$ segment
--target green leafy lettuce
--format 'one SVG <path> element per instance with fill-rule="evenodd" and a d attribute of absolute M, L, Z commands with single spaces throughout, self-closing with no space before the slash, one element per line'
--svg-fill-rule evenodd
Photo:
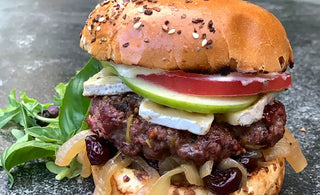
<path fill-rule="evenodd" d="M 40 114 L 52 104 L 41 104 L 36 100 L 28 97 L 25 92 L 20 92 L 20 102 L 16 97 L 16 90 L 12 90 L 9 95 L 9 105 L 3 110 L 0 109 L 0 128 L 3 128 L 9 121 L 13 121 L 21 125 L 22 129 L 13 129 L 11 132 L 16 139 L 16 143 L 7 148 L 1 155 L 0 164 L 7 173 L 12 187 L 14 180 L 10 170 L 14 167 L 34 159 L 43 158 L 47 159 L 47 165 L 48 170 L 56 174 L 56 179 L 62 179 L 65 177 L 71 178 L 79 175 L 81 170 L 81 164 L 74 160 L 66 167 L 60 167 L 54 164 L 55 156 L 57 151 L 61 145 L 75 134 L 89 126 L 83 121 L 87 115 L 90 102 L 89 98 L 82 96 L 83 88 L 83 82 L 95 74 L 100 71 L 100 63 L 92 57 L 82 70 L 81 70 L 66 84 L 61 83 L 56 86 L 55 90 L 59 96 L 54 97 L 54 104 L 60 107 L 59 116 L 54 119 L 44 118 Z M 38 126 L 37 121 L 48 123 L 45 127 Z"/>

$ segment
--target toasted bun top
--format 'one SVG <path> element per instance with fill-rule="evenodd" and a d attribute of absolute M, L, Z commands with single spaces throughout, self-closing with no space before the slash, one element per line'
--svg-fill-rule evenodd
<path fill-rule="evenodd" d="M 97 5 L 89 17 L 81 34 L 80 46 L 86 50 L 97 59 L 103 61 L 112 60 L 118 63 L 130 65 L 138 65 L 153 68 L 157 68 L 169 70 L 179 70 L 212 73 L 226 68 L 232 71 L 245 72 L 278 72 L 285 71 L 288 66 L 293 66 L 293 59 L 292 50 L 284 29 L 280 22 L 269 12 L 262 8 L 245 1 L 237 0 L 177 0 L 173 1 L 165 0 L 137 0 L 125 1 L 107 0 Z"/>

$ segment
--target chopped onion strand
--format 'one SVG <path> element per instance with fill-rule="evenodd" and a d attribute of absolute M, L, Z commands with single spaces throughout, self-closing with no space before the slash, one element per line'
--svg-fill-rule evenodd
<path fill-rule="evenodd" d="M 131 139 L 130 138 L 130 128 L 132 124 L 133 120 L 133 114 L 132 114 L 128 117 L 127 121 L 126 134 L 126 138 L 125 136 L 126 140 L 127 143 L 132 143 Z"/>
<path fill-rule="evenodd" d="M 55 164 L 57 164 L 59 166 L 65 166 L 69 165 L 71 161 L 79 152 L 85 148 L 85 138 L 90 135 L 96 135 L 90 130 L 83 130 L 75 135 L 61 146 L 58 151 L 56 157 Z"/>
<path fill-rule="evenodd" d="M 275 159 L 281 157 L 285 157 L 291 166 L 297 173 L 302 171 L 307 165 L 307 162 L 301 150 L 298 142 L 293 136 L 287 128 L 286 128 L 284 136 L 280 141 L 271 148 L 266 150 L 261 151 L 263 152 L 264 157 L 267 161 Z"/>
<path fill-rule="evenodd" d="M 137 156 L 135 157 L 131 157 L 132 161 L 136 162 L 144 171 L 148 173 L 148 178 L 149 176 L 148 182 L 135 194 L 142 194 L 140 195 L 149 194 L 153 185 L 160 177 L 158 171 L 153 168 L 146 163 L 141 157 Z"/>
<path fill-rule="evenodd" d="M 89 177 L 91 174 L 91 165 L 89 160 L 87 156 L 86 147 L 82 150 L 81 150 L 77 157 L 77 161 L 82 164 L 81 176 L 85 178 Z"/>
<path fill-rule="evenodd" d="M 168 191 L 170 187 L 171 177 L 174 175 L 184 172 L 183 168 L 179 167 L 178 167 L 174 169 L 170 171 L 169 171 L 165 174 L 160 177 L 153 186 L 151 190 L 150 195 L 160 195 L 167 194 Z"/>
<path fill-rule="evenodd" d="M 96 195 L 110 195 L 112 191 L 111 180 L 114 173 L 130 165 L 131 163 L 131 159 L 127 158 L 122 159 L 120 154 L 119 152 L 116 156 L 111 159 L 103 166 L 102 171 L 99 176 L 98 178 L 99 178 L 97 182 L 95 180 L 95 185 L 96 185 L 94 193 Z"/>
<path fill-rule="evenodd" d="M 212 160 L 208 160 L 210 161 L 207 161 L 201 166 L 199 171 L 201 179 L 202 178 L 203 178 L 211 174 L 214 162 Z"/>
<path fill-rule="evenodd" d="M 190 184 L 196 185 L 199 186 L 203 186 L 203 181 L 200 176 L 198 171 L 194 164 L 182 164 L 181 167 L 184 171 L 186 178 Z"/>

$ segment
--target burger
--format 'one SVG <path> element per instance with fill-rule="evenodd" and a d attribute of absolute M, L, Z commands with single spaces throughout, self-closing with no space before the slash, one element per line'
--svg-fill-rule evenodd
<path fill-rule="evenodd" d="M 278 194 L 283 182 L 286 158 L 296 172 L 302 171 L 307 164 L 297 142 L 286 127 L 286 114 L 284 105 L 275 99 L 278 93 L 292 87 L 291 74 L 286 71 L 288 67 L 293 68 L 293 54 L 283 26 L 272 14 L 260 7 L 245 1 L 237 0 L 179 0 L 175 1 L 153 0 L 135 0 L 127 1 L 107 0 L 97 5 L 90 15 L 80 35 L 80 46 L 100 62 L 104 68 L 97 74 L 84 83 L 83 95 L 91 98 L 91 106 L 86 120 L 91 130 L 81 131 L 67 142 L 77 148 L 72 151 L 62 152 L 66 147 L 61 147 L 57 155 L 56 165 L 67 165 L 75 155 L 82 164 L 82 174 L 85 178 L 92 173 L 95 184 L 95 194 Z"/>

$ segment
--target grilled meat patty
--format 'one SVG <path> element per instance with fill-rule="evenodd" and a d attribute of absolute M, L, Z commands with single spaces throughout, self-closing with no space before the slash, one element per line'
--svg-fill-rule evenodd
<path fill-rule="evenodd" d="M 126 93 L 126 94 L 110 96 L 101 96 L 93 97 L 91 106 L 87 120 L 93 132 L 97 133 L 99 137 L 106 139 L 114 144 L 116 148 L 128 156 L 143 155 L 146 159 L 153 160 L 159 160 L 170 155 L 176 155 L 185 160 L 190 160 L 199 166 L 208 160 L 212 160 L 217 163 L 223 159 L 228 157 L 241 155 L 245 151 L 244 148 L 249 145 L 252 146 L 258 146 L 266 148 L 271 147 L 282 138 L 285 130 L 286 118 L 285 108 L 281 102 L 275 102 L 265 107 L 263 118 L 259 121 L 248 126 L 233 126 L 229 124 L 221 122 L 213 122 L 209 131 L 206 135 L 196 135 L 189 132 L 166 127 L 149 122 L 138 115 L 139 107 L 142 97 L 133 93 Z M 132 115 L 133 117 L 129 131 L 130 139 L 126 140 L 127 120 Z"/>

